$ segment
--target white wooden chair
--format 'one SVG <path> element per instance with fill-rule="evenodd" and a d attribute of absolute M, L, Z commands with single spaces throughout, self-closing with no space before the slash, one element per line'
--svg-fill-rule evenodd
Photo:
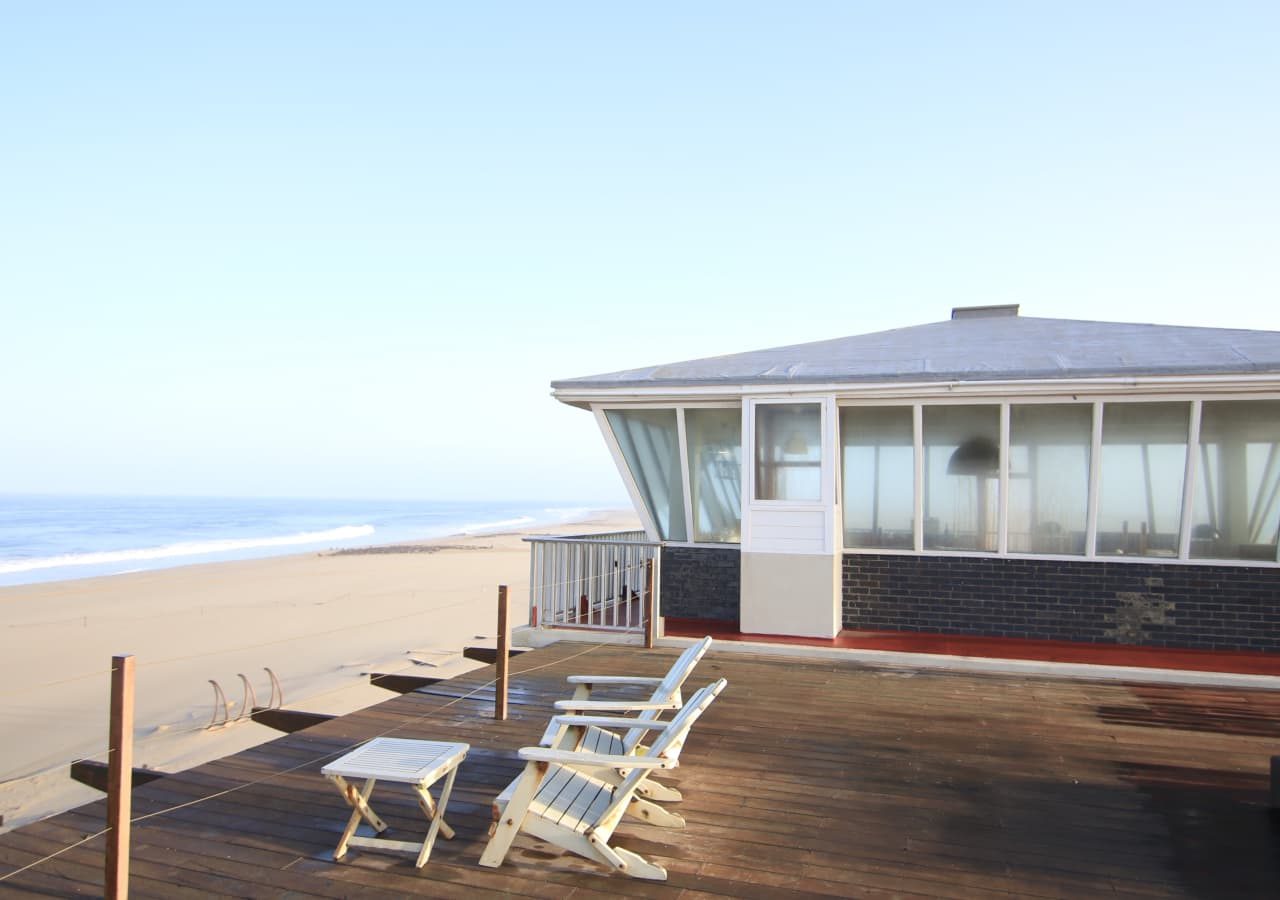
<path fill-rule="evenodd" d="M 519 750 L 519 757 L 527 762 L 524 770 L 514 783 L 509 802 L 502 806 L 479 864 L 489 867 L 500 867 L 516 835 L 523 832 L 591 860 L 601 862 L 631 877 L 665 881 L 666 869 L 610 842 L 624 814 L 631 814 L 658 826 L 683 828 L 684 819 L 637 795 L 637 789 L 654 770 L 675 768 L 691 726 L 728 683 L 723 678 L 695 693 L 670 722 L 648 720 L 638 727 L 657 733 L 648 751 L 641 755 L 619 756 L 545 747 L 532 747 Z M 563 718 L 568 729 L 603 726 L 624 727 L 635 720 L 583 716 Z M 615 772 L 624 768 L 629 773 L 616 784 L 597 776 L 602 772 Z"/>
<path fill-rule="evenodd" d="M 556 711 L 563 713 L 607 713 L 617 715 L 637 713 L 636 719 L 614 727 L 626 729 L 621 733 L 593 725 L 570 729 L 566 718 L 554 718 L 540 741 L 540 745 L 612 756 L 631 756 L 646 750 L 641 742 L 647 729 L 635 723 L 659 721 L 664 711 L 680 709 L 683 704 L 681 692 L 683 685 L 713 642 L 709 635 L 686 648 L 662 678 L 631 676 L 569 676 L 568 682 L 576 686 L 573 699 L 555 702 Z M 653 686 L 651 697 L 645 701 L 610 698 L 602 699 L 593 693 L 600 686 Z M 641 794 L 649 799 L 672 802 L 681 800 L 680 791 L 648 778 L 642 786 Z"/>

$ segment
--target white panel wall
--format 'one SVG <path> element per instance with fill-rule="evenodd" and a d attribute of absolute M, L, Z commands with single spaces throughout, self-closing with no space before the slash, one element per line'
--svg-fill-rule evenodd
<path fill-rule="evenodd" d="M 840 565 L 837 557 L 825 555 L 742 553 L 740 628 L 746 634 L 785 635 L 830 639 L 838 635 L 841 625 L 841 611 L 836 598 L 840 589 Z"/>
<path fill-rule="evenodd" d="M 804 510 L 794 509 L 765 508 L 753 510 L 750 546 L 752 552 L 811 554 L 827 554 L 830 532 L 828 511 L 822 508 Z"/>

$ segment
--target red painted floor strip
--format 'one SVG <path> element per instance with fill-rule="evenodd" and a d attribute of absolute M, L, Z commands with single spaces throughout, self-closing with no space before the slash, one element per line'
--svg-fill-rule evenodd
<path fill-rule="evenodd" d="M 700 636 L 709 634 L 719 641 L 746 641 L 792 645 L 950 655 L 997 659 L 1012 659 L 1182 670 L 1280 676 L 1280 654 L 1234 651 L 1214 651 L 971 636 L 879 631 L 842 631 L 834 640 L 742 633 L 732 622 L 673 618 L 665 619 L 664 634 L 671 636 Z"/>

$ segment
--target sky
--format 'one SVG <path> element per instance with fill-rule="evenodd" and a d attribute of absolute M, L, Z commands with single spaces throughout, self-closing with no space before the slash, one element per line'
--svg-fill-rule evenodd
<path fill-rule="evenodd" d="M 625 503 L 625 491 L 591 416 L 550 398 L 550 380 L 944 320 L 953 306 L 1019 302 L 1023 315 L 1280 330 L 1280 5 L 1273 2 L 407 3 L 0 3 L 0 492 L 592 501 Z"/>

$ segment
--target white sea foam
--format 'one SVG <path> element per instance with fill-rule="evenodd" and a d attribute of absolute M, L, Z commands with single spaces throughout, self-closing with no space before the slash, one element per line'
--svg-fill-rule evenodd
<path fill-rule="evenodd" d="M 300 533 L 274 537 L 214 540 L 198 542 L 184 542 L 157 547 L 74 554 L 20 560 L 0 561 L 0 575 L 55 568 L 110 564 L 125 562 L 195 556 L 270 547 L 277 547 L 342 541 L 365 537 L 374 533 L 375 529 L 373 525 L 348 525 L 324 531 Z"/>
<path fill-rule="evenodd" d="M 515 518 L 485 523 L 465 525 L 458 530 L 462 534 L 471 534 L 492 531 L 497 529 L 521 526 L 532 524 L 538 520 L 529 516 L 521 516 Z"/>
<path fill-rule="evenodd" d="M 571 507 L 567 508 L 555 507 L 545 509 L 545 512 L 555 517 L 555 519 L 562 523 L 580 521 L 590 516 L 595 511 L 587 507 Z"/>

